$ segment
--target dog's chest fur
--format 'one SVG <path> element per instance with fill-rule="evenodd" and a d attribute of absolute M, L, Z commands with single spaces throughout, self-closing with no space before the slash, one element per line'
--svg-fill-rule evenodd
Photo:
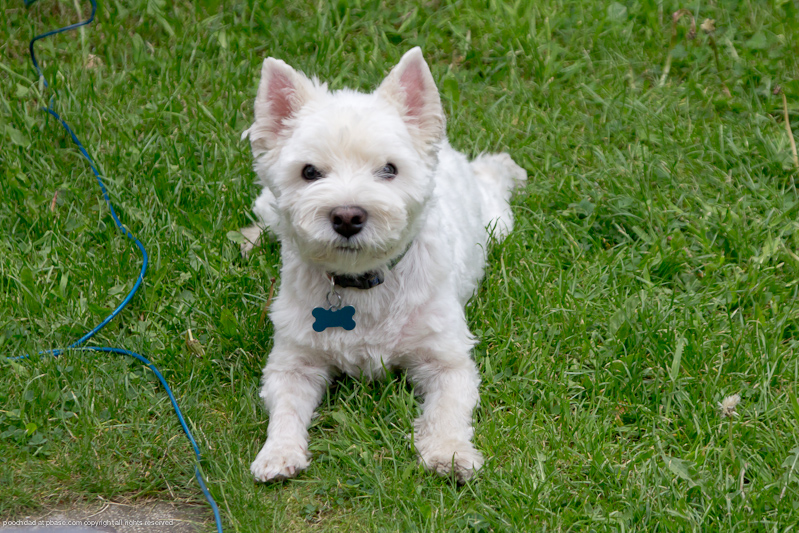
<path fill-rule="evenodd" d="M 445 143 L 439 155 L 442 162 L 437 173 L 435 192 L 427 207 L 423 227 L 400 262 L 386 274 L 384 283 L 369 290 L 336 287 L 343 304 L 355 306 L 355 329 L 329 328 L 321 332 L 313 331 L 312 309 L 327 306 L 326 297 L 331 288 L 324 270 L 304 263 L 288 241 L 283 243 L 283 264 L 280 290 L 272 306 L 270 315 L 277 333 L 291 331 L 291 341 L 311 351 L 317 359 L 353 376 L 378 377 L 385 371 L 403 364 L 404 356 L 418 352 L 435 336 L 470 335 L 463 331 L 463 306 L 482 275 L 485 240 L 476 239 L 484 230 L 474 227 L 481 219 L 478 205 L 464 203 L 463 198 L 449 193 L 460 187 L 470 187 L 472 178 L 466 168 L 469 162 Z"/>

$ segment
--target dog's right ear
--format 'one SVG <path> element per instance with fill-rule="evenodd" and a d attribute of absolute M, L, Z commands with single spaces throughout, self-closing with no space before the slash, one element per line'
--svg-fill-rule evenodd
<path fill-rule="evenodd" d="M 277 140 L 286 129 L 291 127 L 291 120 L 300 108 L 312 98 L 315 90 L 315 84 L 301 73 L 296 71 L 283 61 L 269 57 L 263 63 L 261 78 L 254 106 L 255 116 L 255 121 L 251 127 L 243 133 L 242 138 L 249 137 L 254 154 L 274 148 Z"/>

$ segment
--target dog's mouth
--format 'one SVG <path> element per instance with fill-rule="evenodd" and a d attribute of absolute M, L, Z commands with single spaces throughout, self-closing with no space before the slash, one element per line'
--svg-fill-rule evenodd
<path fill-rule="evenodd" d="M 361 246 L 355 243 L 346 243 L 335 246 L 336 250 L 341 252 L 348 253 L 356 253 L 362 250 Z"/>

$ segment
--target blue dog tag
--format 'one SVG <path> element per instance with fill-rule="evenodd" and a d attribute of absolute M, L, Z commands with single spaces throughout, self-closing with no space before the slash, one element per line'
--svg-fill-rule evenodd
<path fill-rule="evenodd" d="M 315 332 L 321 332 L 328 328 L 336 327 L 340 327 L 347 331 L 355 329 L 355 324 L 354 318 L 355 308 L 350 305 L 338 309 L 334 308 L 329 309 L 325 309 L 321 307 L 313 308 L 312 315 L 316 320 L 312 326 Z"/>

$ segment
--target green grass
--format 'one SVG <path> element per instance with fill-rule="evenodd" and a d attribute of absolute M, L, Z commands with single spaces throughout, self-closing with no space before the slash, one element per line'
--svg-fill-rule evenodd
<path fill-rule="evenodd" d="M 192 3 L 137 0 L 101 3 L 95 26 L 38 43 L 38 57 L 58 94 L 55 105 L 96 158 L 124 223 L 143 241 L 152 258 L 144 289 L 95 342 L 144 352 L 160 367 L 173 387 L 203 451 L 208 484 L 223 513 L 226 531 L 788 531 L 799 521 L 799 305 L 799 197 L 777 84 L 785 91 L 792 120 L 799 120 L 799 13 L 792 2 L 561 1 L 309 2 Z M 294 481 L 256 486 L 247 469 L 265 437 L 266 415 L 257 397 L 261 369 L 271 346 L 272 325 L 258 323 L 272 277 L 279 275 L 279 249 L 272 243 L 246 261 L 226 233 L 247 224 L 255 188 L 248 147 L 238 136 L 249 125 L 261 60 L 271 54 L 338 87 L 373 88 L 407 48 L 421 45 L 441 89 L 453 145 L 471 155 L 487 150 L 507 150 L 530 173 L 530 185 L 514 200 L 517 227 L 507 241 L 491 250 L 486 279 L 467 311 L 470 324 L 481 340 L 474 354 L 483 378 L 474 440 L 489 460 L 477 480 L 460 488 L 419 468 L 406 437 L 419 408 L 402 374 L 376 384 L 344 380 L 330 389 L 311 428 L 312 467 Z M 26 53 L 31 36 L 77 20 L 73 1 L 43 0 L 26 10 L 21 0 L 0 0 L 0 192 L 0 351 L 10 356 L 64 346 L 100 320 L 130 289 L 141 265 L 136 249 L 116 231 L 89 169 L 64 131 L 39 108 L 52 92 L 40 90 Z M 0 519 L 17 518 L 44 508 L 95 499 L 204 501 L 193 477 L 192 453 L 156 380 L 135 361 L 106 354 L 74 353 L 62 357 L 0 363 Z M 671 37 L 671 13 L 688 7 L 699 23 L 715 18 L 719 66 L 704 32 L 689 40 L 687 19 L 680 21 L 668 76 L 660 85 Z M 742 396 L 737 418 L 722 420 L 717 403 L 734 392 Z M 185 347 L 189 327 L 205 348 L 200 357 Z M 90 53 L 103 63 L 89 68 Z"/>

